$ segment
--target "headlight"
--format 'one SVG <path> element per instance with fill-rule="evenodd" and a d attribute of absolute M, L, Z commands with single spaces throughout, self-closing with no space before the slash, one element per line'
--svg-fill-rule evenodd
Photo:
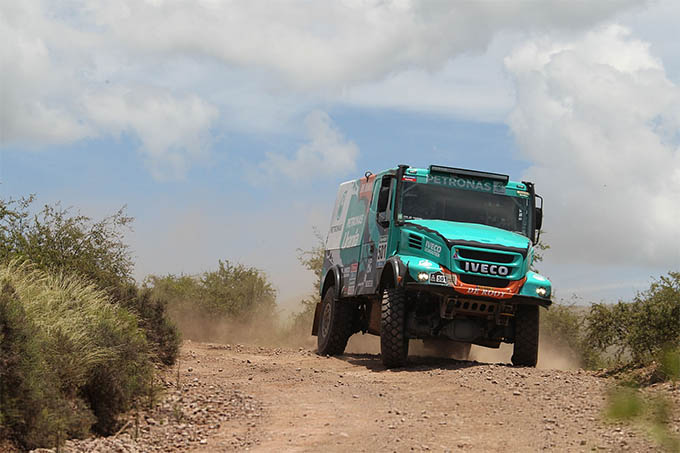
<path fill-rule="evenodd" d="M 419 272 L 417 278 L 418 276 L 418 280 L 422 282 L 429 280 L 429 276 L 428 273 L 424 272 Z"/>
<path fill-rule="evenodd" d="M 536 290 L 537 295 L 541 297 L 546 297 L 546 296 L 548 292 L 546 288 L 544 287 L 538 287 Z"/>

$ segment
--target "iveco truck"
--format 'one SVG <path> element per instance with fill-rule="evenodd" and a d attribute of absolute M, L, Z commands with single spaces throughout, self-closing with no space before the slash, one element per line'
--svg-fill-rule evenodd
<path fill-rule="evenodd" d="M 549 280 L 531 270 L 542 221 L 542 198 L 536 194 L 533 183 L 510 181 L 507 175 L 434 165 L 424 168 L 401 166 L 340 184 L 327 237 L 321 284 L 321 301 L 316 307 L 312 333 L 318 337 L 318 354 L 341 355 L 351 335 L 361 332 L 380 336 L 382 362 L 388 368 L 404 366 L 407 360 L 410 339 L 421 339 L 427 344 L 446 345 L 465 357 L 473 344 L 497 349 L 502 342 L 514 344 L 512 364 L 535 367 L 538 355 L 539 307 L 550 307 L 552 287 Z"/>

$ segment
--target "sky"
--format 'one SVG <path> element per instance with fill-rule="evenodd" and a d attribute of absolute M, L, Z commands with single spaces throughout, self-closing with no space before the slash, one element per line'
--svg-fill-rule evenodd
<path fill-rule="evenodd" d="M 513 180 L 532 180 L 545 201 L 543 240 L 551 246 L 539 267 L 553 282 L 558 298 L 583 303 L 631 299 L 655 278 L 680 267 L 680 41 L 677 32 L 680 4 L 672 1 L 611 0 L 606 2 L 526 1 L 450 2 L 446 1 L 366 0 L 253 2 L 248 0 L 121 0 L 116 2 L 23 0 L 0 2 L 0 196 L 6 199 L 35 193 L 41 203 L 61 202 L 97 219 L 125 205 L 136 224 L 128 235 L 139 281 L 149 274 L 193 274 L 215 268 L 219 259 L 255 266 L 266 272 L 279 292 L 279 303 L 288 309 L 312 290 L 313 276 L 297 262 L 298 251 L 316 245 L 315 230 L 325 235 L 339 182 L 401 164 L 419 167 L 437 164 L 510 174 Z"/>

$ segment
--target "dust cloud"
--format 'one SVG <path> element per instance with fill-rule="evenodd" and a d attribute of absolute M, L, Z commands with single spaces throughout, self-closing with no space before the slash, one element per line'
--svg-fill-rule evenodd
<path fill-rule="evenodd" d="M 270 347 L 301 347 L 312 350 L 316 350 L 316 337 L 311 336 L 312 322 L 293 325 L 276 318 L 254 317 L 249 319 L 233 320 L 223 318 L 217 319 L 190 313 L 170 313 L 173 319 L 182 333 L 184 339 L 201 342 L 224 343 L 242 343 Z M 573 352 L 556 338 L 552 338 L 548 332 L 542 332 L 539 344 L 539 354 L 537 369 L 570 370 L 581 368 Z M 496 349 L 472 345 L 469 360 L 484 363 L 510 363 L 514 345 L 502 343 L 500 348 Z M 350 338 L 345 352 L 349 354 L 380 354 L 380 338 L 374 335 L 357 333 Z M 410 356 L 451 357 L 450 353 L 446 348 L 426 347 L 422 340 L 410 340 L 409 351 Z"/>
<path fill-rule="evenodd" d="M 571 370 L 580 368 L 578 361 L 573 358 L 574 354 L 557 339 L 552 338 L 546 333 L 540 336 L 537 369 L 564 370 Z M 510 364 L 514 345 L 502 343 L 500 348 L 496 349 L 473 345 L 471 349 L 469 360 L 485 363 L 501 363 Z M 346 351 L 347 353 L 362 354 L 360 353 L 380 354 L 380 341 L 378 336 L 370 335 L 355 334 L 350 338 Z M 425 346 L 421 340 L 411 340 L 409 347 L 409 354 L 415 356 L 449 357 L 447 351 L 433 349 Z"/>
<path fill-rule="evenodd" d="M 302 347 L 312 349 L 316 348 L 316 337 L 311 336 L 312 321 L 307 325 L 293 325 L 275 317 L 259 316 L 253 316 L 241 319 L 233 319 L 225 317 L 213 317 L 192 313 L 179 313 L 170 311 L 170 316 L 173 321 L 180 331 L 183 339 L 192 341 L 229 344 L 238 343 L 267 347 Z"/>

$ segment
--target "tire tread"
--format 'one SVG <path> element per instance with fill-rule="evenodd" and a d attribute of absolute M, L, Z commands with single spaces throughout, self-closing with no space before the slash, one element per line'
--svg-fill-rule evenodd
<path fill-rule="evenodd" d="M 407 294 L 403 289 L 389 288 L 384 291 L 381 312 L 381 330 L 380 334 L 381 350 L 381 358 L 384 365 L 388 368 L 402 367 L 406 362 L 408 353 L 408 340 L 405 327 Z"/>
<path fill-rule="evenodd" d="M 514 366 L 520 366 L 535 367 L 537 362 L 538 354 L 539 332 L 539 307 L 534 305 L 519 305 L 515 314 L 515 341 L 512 362 Z"/>
<path fill-rule="evenodd" d="M 324 295 L 324 303 L 330 303 L 326 299 L 333 298 L 332 302 L 334 306 L 332 308 L 331 323 L 328 341 L 323 348 L 319 341 L 317 353 L 321 355 L 328 355 L 333 356 L 343 354 L 349 339 L 353 333 L 353 325 L 354 305 L 350 303 L 339 301 L 334 294 L 334 287 L 330 287 Z"/>

